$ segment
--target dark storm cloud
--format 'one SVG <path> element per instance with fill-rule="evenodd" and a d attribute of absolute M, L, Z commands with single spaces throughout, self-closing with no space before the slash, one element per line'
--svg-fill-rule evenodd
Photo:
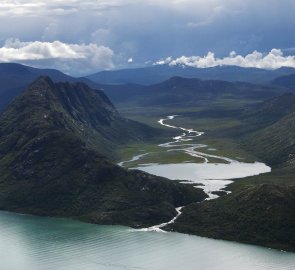
<path fill-rule="evenodd" d="M 265 53 L 270 52 L 273 48 L 280 49 L 287 53 L 284 49 L 295 47 L 295 38 L 293 34 L 295 22 L 295 4 L 293 0 L 262 0 L 258 1 L 250 0 L 174 0 L 116 0 L 103 1 L 50 0 L 32 1 L 4 1 L 0 7 L 0 15 L 1 23 L 0 27 L 2 47 L 7 39 L 16 38 L 23 42 L 31 42 L 52 43 L 57 40 L 62 43 L 85 47 L 95 44 L 99 48 L 105 48 L 106 55 L 97 53 L 105 60 L 108 55 L 108 61 L 100 61 L 99 57 L 96 57 L 97 62 L 90 62 L 87 72 L 106 68 L 142 65 L 145 61 L 153 61 L 170 56 L 175 59 L 184 56 L 191 56 L 206 55 L 210 51 L 219 57 L 223 57 L 234 51 L 242 55 L 250 54 L 255 50 Z M 80 49 L 80 57 L 75 58 L 75 65 L 68 68 L 69 72 L 76 73 L 76 65 L 81 60 L 85 66 L 88 58 L 83 56 Z M 26 59 L 31 63 L 35 61 L 35 65 L 38 65 L 38 59 Z M 42 58 L 42 66 L 46 62 L 46 58 Z M 48 58 L 48 63 L 52 63 L 52 58 Z M 54 58 L 58 66 L 59 62 Z M 62 66 L 67 65 L 64 61 Z M 128 61 L 132 57 L 132 62 Z"/>

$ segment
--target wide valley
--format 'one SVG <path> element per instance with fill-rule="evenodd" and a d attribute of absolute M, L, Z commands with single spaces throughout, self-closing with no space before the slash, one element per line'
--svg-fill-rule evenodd
<path fill-rule="evenodd" d="M 286 270 L 295 268 L 295 254 L 262 247 L 171 232 L 164 231 L 158 226 L 139 230 L 121 226 L 105 226 L 88 224 L 73 220 L 31 216 L 5 212 L 0 212 L 0 259 L 2 269 L 44 270 L 55 269 L 82 269 L 87 270 L 98 269 L 102 270 L 145 269 L 168 269 L 172 270 L 187 269 L 200 269 L 204 270 L 225 269 L 232 270 L 239 269 L 264 270 L 279 269 Z M 149 153 L 143 153 L 136 155 L 125 161 L 120 162 L 121 166 L 138 169 L 175 180 L 185 180 L 202 188 L 209 195 L 209 199 L 216 199 L 215 191 L 220 191 L 232 182 L 231 178 L 238 178 L 268 172 L 272 169 L 260 162 L 249 163 L 215 154 L 216 150 L 208 145 L 199 144 L 198 139 L 206 134 L 202 132 L 173 125 L 173 119 L 182 116 L 168 116 L 159 120 L 158 124 L 177 130 L 181 133 L 169 142 L 164 142 L 158 145 L 159 155 L 166 151 L 177 153 L 181 152 L 187 156 L 187 161 L 173 164 L 146 163 Z M 199 162 L 192 162 L 191 158 L 195 158 Z"/>

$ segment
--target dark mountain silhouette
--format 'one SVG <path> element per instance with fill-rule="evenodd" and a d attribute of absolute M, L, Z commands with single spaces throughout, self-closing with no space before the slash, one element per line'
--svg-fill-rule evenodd
<path fill-rule="evenodd" d="M 173 77 L 168 80 L 160 83 L 148 86 L 144 86 L 132 84 L 122 85 L 99 85 L 100 88 L 103 89 L 110 99 L 118 106 L 122 104 L 129 104 L 129 106 L 185 106 L 189 104 L 195 104 L 202 100 L 209 101 L 225 98 L 235 99 L 239 100 L 246 99 L 262 100 L 279 95 L 287 91 L 285 90 L 287 89 L 274 86 L 266 86 L 241 82 L 231 82 L 211 80 L 190 79 L 179 77 Z"/>
<path fill-rule="evenodd" d="M 207 196 L 203 191 L 192 187 L 138 171 L 128 171 L 112 163 L 104 154 L 111 154 L 110 145 L 115 146 L 125 140 L 141 138 L 151 131 L 148 127 L 122 118 L 107 98 L 102 92 L 90 89 L 86 84 L 54 83 L 47 77 L 40 77 L 31 86 L 12 102 L 0 117 L 0 209 L 40 215 L 70 217 L 95 223 L 128 225 L 136 227 L 147 226 L 170 220 L 176 213 L 175 207 L 202 200 Z"/>
<path fill-rule="evenodd" d="M 244 68 L 236 66 L 220 66 L 208 68 L 197 68 L 180 66 L 159 65 L 142 68 L 125 69 L 110 71 L 103 71 L 88 76 L 86 77 L 97 83 L 102 84 L 138 84 L 147 85 L 156 84 L 166 80 L 172 77 L 177 76 L 188 78 L 198 78 L 204 80 L 219 80 L 235 82 L 240 81 L 255 83 L 265 83 L 274 79 L 280 76 L 295 73 L 295 69 L 285 67 L 274 70 L 267 70 L 255 68 Z"/>

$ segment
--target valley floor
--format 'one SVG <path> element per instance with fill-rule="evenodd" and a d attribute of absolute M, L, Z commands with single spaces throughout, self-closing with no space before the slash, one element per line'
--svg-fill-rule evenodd
<path fill-rule="evenodd" d="M 205 236 L 255 244 L 286 250 L 295 251 L 295 218 L 294 214 L 295 200 L 294 175 L 295 169 L 291 163 L 278 166 L 274 166 L 272 171 L 268 173 L 235 180 L 225 189 L 233 193 L 216 200 L 199 204 L 192 204 L 182 209 L 182 213 L 173 224 L 169 224 L 165 229 Z M 210 145 L 202 150 L 204 154 L 227 157 L 247 163 L 257 161 L 266 162 L 262 155 L 257 155 L 257 142 L 253 141 L 256 149 L 251 149 L 251 144 L 245 145 L 245 136 L 248 136 L 248 123 L 244 121 L 243 115 L 245 108 L 251 108 L 255 102 L 247 101 L 237 103 L 233 101 L 227 101 L 214 104 L 200 104 L 177 109 L 173 107 L 157 108 L 138 108 L 132 111 L 123 106 L 119 108 L 124 115 L 132 119 L 146 123 L 155 127 L 159 127 L 157 122 L 161 117 L 169 115 L 182 115 L 173 119 L 173 125 L 185 127 L 204 132 L 206 134 L 198 138 L 198 144 Z M 182 151 L 168 153 L 166 148 L 159 149 L 158 144 L 169 141 L 171 137 L 179 135 L 179 131 L 162 126 L 168 132 L 148 143 L 128 145 L 120 150 L 121 160 L 125 160 L 137 154 L 150 153 L 141 157 L 141 163 L 145 164 L 154 163 L 164 164 L 179 163 L 203 163 L 201 156 L 189 156 Z M 212 158 L 209 162 L 217 162 L 222 163 L 223 161 Z M 135 166 L 139 161 L 132 161 L 128 166 Z"/>

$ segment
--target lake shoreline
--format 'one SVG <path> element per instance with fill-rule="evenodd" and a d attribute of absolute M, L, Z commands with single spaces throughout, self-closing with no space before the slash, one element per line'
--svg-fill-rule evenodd
<path fill-rule="evenodd" d="M 242 181 L 243 178 L 270 172 L 271 168 L 262 163 L 257 162 L 251 163 L 246 163 L 228 158 L 201 152 L 195 149 L 210 147 L 205 145 L 200 145 L 192 142 L 194 138 L 202 136 L 205 133 L 189 129 L 178 127 L 166 123 L 167 120 L 173 120 L 177 115 L 171 115 L 157 121 L 162 125 L 173 129 L 177 129 L 183 132 L 182 135 L 174 137 L 172 142 L 164 143 L 157 146 L 169 149 L 166 151 L 173 151 L 175 147 L 189 155 L 203 158 L 203 164 L 195 163 L 163 164 L 143 164 L 135 167 L 133 162 L 134 169 L 142 170 L 146 172 L 173 180 L 189 180 L 189 183 L 201 184 L 201 188 L 209 195 L 209 203 L 208 199 L 200 203 L 192 203 L 181 208 L 182 213 L 177 215 L 176 219 L 160 229 L 208 237 L 216 239 L 222 239 L 257 245 L 279 249 L 285 249 L 294 252 L 293 246 L 284 245 L 267 240 L 255 240 L 254 234 L 252 240 L 248 237 L 232 236 L 230 232 L 223 231 L 219 229 L 215 232 L 216 228 L 221 227 L 216 223 L 213 228 L 207 230 L 197 226 L 194 228 L 193 222 L 189 217 L 187 209 L 191 209 L 195 204 L 197 209 L 205 205 L 210 204 L 213 199 L 217 199 L 221 195 L 225 195 L 218 192 L 224 192 L 228 193 L 217 201 L 224 201 L 229 195 L 229 198 L 234 197 L 236 201 L 241 198 L 235 198 L 236 194 L 228 194 L 232 192 L 228 186 L 237 180 Z M 222 177 L 220 171 L 217 170 L 216 177 L 212 172 L 215 168 L 219 168 L 226 167 L 227 174 Z M 221 163 L 216 164 L 210 163 L 208 159 L 212 157 L 214 160 L 219 159 L 227 162 L 227 164 Z M 242 165 L 235 170 L 243 173 L 239 175 L 233 175 L 234 169 L 226 166 L 234 166 L 237 165 Z M 206 166 L 209 174 L 201 176 L 194 173 L 194 170 L 203 172 L 206 171 Z M 208 188 L 209 183 L 215 182 L 219 183 L 219 187 Z M 137 163 L 149 153 L 135 157 Z M 256 169 L 252 170 L 254 165 L 259 165 Z M 253 195 L 259 197 L 259 191 Z M 194 219 L 198 219 L 198 215 L 194 215 Z M 186 174 L 180 174 L 181 171 L 185 171 Z M 251 204 L 251 201 L 246 201 L 246 203 Z M 204 183 L 200 179 L 206 179 Z M 226 217 L 230 213 L 224 213 Z M 150 230 L 158 226 L 152 226 Z M 245 221 L 249 218 L 245 216 Z M 259 227 L 259 222 L 255 225 Z M 210 228 L 210 223 L 206 225 Z M 244 228 L 242 230 L 248 230 Z M 210 196 L 212 194 L 215 196 Z"/>
<path fill-rule="evenodd" d="M 105 270 L 110 269 L 152 269 L 156 270 L 165 269 L 178 270 L 183 268 L 188 269 L 195 269 L 196 265 L 204 270 L 216 270 L 225 269 L 229 270 L 244 269 L 259 270 L 263 269 L 268 270 L 273 269 L 292 270 L 295 263 L 295 257 L 293 253 L 285 252 L 232 242 L 212 239 L 179 233 L 168 232 L 164 233 L 146 232 L 136 230 L 123 226 L 109 226 L 91 224 L 65 218 L 39 217 L 0 211 L 0 257 L 2 269 L 38 270 L 71 269 L 75 270 L 82 269 L 88 270 L 95 269 Z M 212 257 L 216 266 L 212 269 Z"/>

